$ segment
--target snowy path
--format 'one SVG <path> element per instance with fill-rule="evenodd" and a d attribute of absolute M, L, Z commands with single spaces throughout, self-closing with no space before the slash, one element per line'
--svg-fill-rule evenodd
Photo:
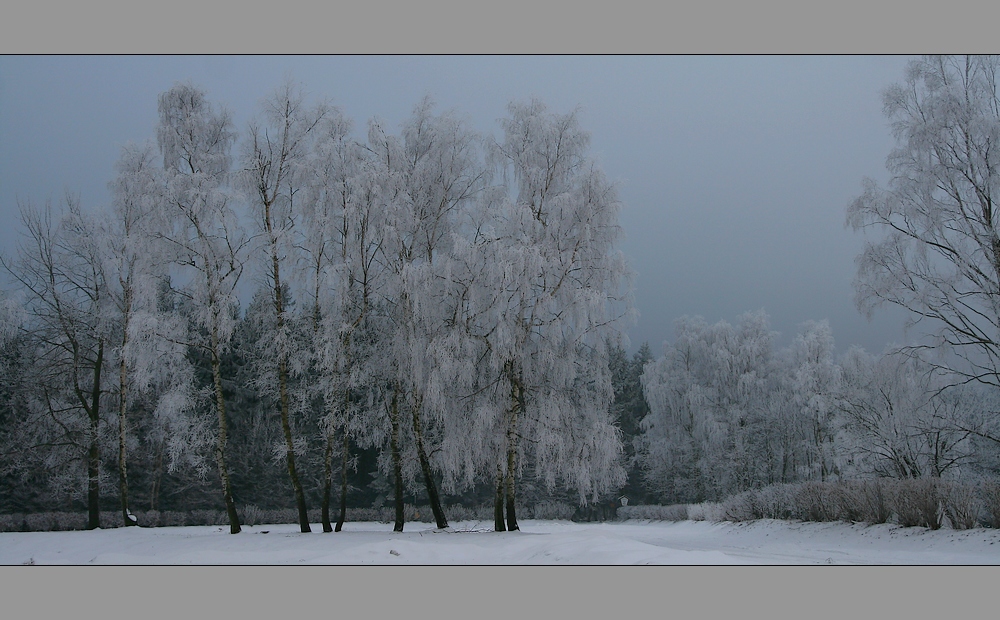
<path fill-rule="evenodd" d="M 390 525 L 378 523 L 348 523 L 342 533 L 322 534 L 317 524 L 312 534 L 300 534 L 296 525 L 247 526 L 240 535 L 231 536 L 224 527 L 136 528 L 72 532 L 0 533 L 0 564 L 307 564 L 835 564 L 1000 564 L 1000 531 L 984 529 L 961 531 L 835 523 L 802 523 L 765 520 L 751 523 L 663 522 L 585 523 L 528 520 L 521 524 L 522 532 L 494 533 L 487 522 L 457 522 L 450 532 L 435 531 L 429 523 L 407 523 L 404 533 L 393 533 Z"/>

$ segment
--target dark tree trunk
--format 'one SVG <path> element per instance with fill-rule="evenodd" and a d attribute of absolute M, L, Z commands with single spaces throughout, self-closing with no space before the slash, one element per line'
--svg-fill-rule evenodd
<path fill-rule="evenodd" d="M 420 405 L 413 407 L 413 429 L 415 433 L 418 455 L 425 484 L 431 506 L 435 519 L 437 528 L 443 529 L 448 527 L 448 523 L 444 513 L 433 477 L 433 475 L 423 442 L 422 428 L 420 420 Z"/>
<path fill-rule="evenodd" d="M 100 528 L 99 493 L 99 468 L 100 458 L 98 438 L 98 420 L 91 415 L 90 422 L 90 444 L 88 454 L 88 529 L 95 529 Z"/>
<path fill-rule="evenodd" d="M 499 532 L 506 531 L 503 506 L 504 502 L 504 484 L 505 478 L 502 463 L 498 461 L 496 483 L 495 506 L 494 511 L 495 527 L 495 531 Z"/>
<path fill-rule="evenodd" d="M 330 522 L 330 500 L 332 481 L 332 470 L 333 432 L 327 433 L 324 460 L 324 489 L 322 503 L 322 525 L 324 533 L 332 532 L 333 528 Z"/>
<path fill-rule="evenodd" d="M 297 473 L 294 455 L 294 446 L 289 419 L 289 409 L 287 359 L 285 352 L 280 352 L 278 356 L 278 376 L 281 424 L 286 444 L 286 461 L 294 492 L 299 516 L 300 532 L 305 533 L 311 532 L 304 492 Z M 261 185 L 260 190 L 264 208 L 266 230 L 270 241 L 271 275 L 273 279 L 273 301 L 275 312 L 277 332 L 282 333 L 284 326 L 284 316 L 283 309 L 284 303 L 276 238 L 273 230 L 271 208 L 275 198 L 274 193 L 269 197 L 266 188 Z M 284 165 L 283 159 L 280 165 Z"/>
<path fill-rule="evenodd" d="M 231 490 L 231 486 L 226 461 L 227 427 L 225 404 L 222 386 L 221 363 L 218 354 L 218 342 L 217 327 L 213 324 L 212 331 L 212 341 L 211 360 L 219 428 L 219 434 L 216 449 L 216 459 L 224 494 L 224 499 L 230 526 L 230 534 L 236 534 L 241 532 L 241 527 Z"/>
<path fill-rule="evenodd" d="M 516 518 L 515 503 L 515 489 L 513 464 L 515 460 L 515 453 L 513 448 L 509 446 L 507 455 L 508 469 L 506 473 L 506 511 L 507 527 L 508 531 L 518 531 L 519 529 Z"/>
<path fill-rule="evenodd" d="M 515 481 L 517 450 L 517 429 L 518 413 L 524 409 L 525 401 L 523 388 L 519 381 L 515 385 L 515 405 L 512 409 L 507 432 L 506 501 L 506 507 L 507 527 L 508 531 L 520 531 L 516 519 L 515 500 Z"/>
<path fill-rule="evenodd" d="M 119 372 L 119 446 L 118 465 L 121 509 L 124 526 L 133 526 L 138 524 L 131 514 L 129 508 L 129 503 L 127 469 L 127 409 L 128 387 L 127 364 L 125 353 L 128 342 L 128 327 L 132 304 L 131 285 L 123 282 L 125 308 L 124 315 L 121 354 Z"/>
<path fill-rule="evenodd" d="M 311 531 L 303 488 L 297 473 L 294 454 L 294 446 L 289 419 L 289 411 L 287 387 L 287 368 L 285 359 L 281 359 L 278 366 L 279 378 L 279 392 L 281 404 L 281 423 L 286 443 L 286 455 L 287 467 L 295 495 L 299 518 L 300 530 L 303 534 Z"/>
<path fill-rule="evenodd" d="M 342 452 L 341 477 L 341 486 L 340 507 L 338 520 L 335 529 L 336 532 L 340 532 L 346 519 L 347 487 L 347 472 L 349 461 L 349 436 L 345 429 L 343 437 Z"/>
<path fill-rule="evenodd" d="M 100 459 L 99 436 L 101 377 L 104 344 L 101 340 L 98 344 L 98 350 L 93 372 L 93 382 L 91 394 L 91 402 L 88 411 L 90 423 L 90 444 L 88 454 L 88 529 L 95 529 L 100 528 L 100 508 L 99 501 L 100 497 L 99 480 Z"/>
<path fill-rule="evenodd" d="M 391 423 L 391 439 L 390 443 L 394 477 L 395 507 L 395 516 L 394 531 L 403 532 L 405 517 L 404 511 L 402 469 L 401 456 L 399 444 L 399 432 L 400 434 L 398 399 L 398 387 L 393 392 L 390 411 Z"/>
<path fill-rule="evenodd" d="M 118 463 L 120 494 L 120 501 L 124 527 L 137 525 L 129 510 L 127 467 L 127 444 L 126 440 L 127 428 L 126 412 L 127 400 L 126 363 L 123 355 L 120 366 L 120 397 L 119 420 L 119 448 Z"/>

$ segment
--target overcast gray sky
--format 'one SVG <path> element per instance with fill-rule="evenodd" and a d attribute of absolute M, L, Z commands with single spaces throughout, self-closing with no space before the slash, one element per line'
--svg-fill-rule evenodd
<path fill-rule="evenodd" d="M 881 90 L 903 79 L 907 58 L 899 56 L 609 56 L 381 56 L 287 57 L 110 56 L 2 56 L 0 66 L 0 252 L 13 254 L 19 226 L 17 201 L 59 202 L 67 190 L 79 194 L 85 207 L 106 204 L 115 162 L 124 143 L 154 138 L 157 95 L 179 81 L 191 81 L 233 112 L 237 128 L 243 130 L 259 104 L 287 75 L 302 83 L 307 92 L 341 107 L 362 130 L 368 118 L 378 115 L 395 128 L 424 94 L 432 95 L 441 110 L 453 108 L 466 115 L 478 130 L 493 132 L 509 100 L 539 97 L 558 113 L 579 107 L 581 124 L 592 134 L 591 148 L 607 174 L 619 183 L 625 239 L 622 248 L 637 273 L 635 303 L 642 316 L 629 333 L 634 348 L 648 340 L 658 356 L 677 316 L 699 314 L 712 322 L 763 308 L 786 345 L 804 320 L 829 318 L 839 352 L 856 343 L 875 353 L 904 338 L 901 312 L 883 310 L 869 323 L 855 309 L 851 284 L 862 237 L 843 226 L 845 206 L 859 193 L 864 175 L 886 182 L 885 159 L 894 144 L 882 111 Z"/>

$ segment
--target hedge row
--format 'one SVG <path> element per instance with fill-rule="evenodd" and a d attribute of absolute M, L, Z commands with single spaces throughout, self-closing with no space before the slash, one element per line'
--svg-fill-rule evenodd
<path fill-rule="evenodd" d="M 88 514 L 71 512 L 26 513 L 0 514 L 0 532 L 61 531 L 86 529 Z M 144 527 L 199 526 L 228 526 L 228 516 L 224 510 L 195 510 L 187 512 L 165 511 L 138 511 L 133 513 L 139 525 Z M 263 524 L 289 524 L 299 522 L 296 509 L 263 509 L 251 504 L 238 508 L 241 524 L 250 527 Z M 520 519 L 571 519 L 577 508 L 561 502 L 547 501 L 531 506 L 518 508 Z M 371 522 L 392 523 L 396 517 L 394 507 L 347 508 L 346 522 Z M 457 505 L 445 508 L 445 513 L 450 522 L 469 521 L 493 521 L 493 506 L 466 507 Z M 403 508 L 406 522 L 434 523 L 433 514 L 429 506 L 416 506 L 408 504 Z M 115 528 L 124 526 L 120 512 L 101 512 L 101 524 L 103 528 Z M 307 512 L 311 523 L 321 523 L 321 509 L 314 509 Z M 330 520 L 335 523 L 339 512 L 334 509 Z"/>
<path fill-rule="evenodd" d="M 1000 482 L 989 479 L 976 484 L 930 478 L 901 480 L 887 479 L 789 484 L 775 485 L 738 494 L 719 503 L 661 506 L 629 506 L 618 509 L 619 518 L 677 521 L 689 519 L 739 522 L 760 519 L 794 520 L 824 522 L 835 521 L 878 523 L 889 523 L 938 529 L 947 525 L 954 529 L 970 529 L 978 526 L 1000 528 Z"/>
<path fill-rule="evenodd" d="M 744 521 L 762 518 L 879 523 L 893 522 L 903 526 L 920 526 L 935 530 L 947 525 L 955 529 L 970 529 L 978 526 L 1000 527 L 1000 483 L 990 480 L 975 484 L 944 480 L 937 478 L 900 480 L 889 479 L 831 482 L 812 482 L 793 485 L 777 485 L 743 493 L 729 498 L 722 503 L 725 521 Z"/>

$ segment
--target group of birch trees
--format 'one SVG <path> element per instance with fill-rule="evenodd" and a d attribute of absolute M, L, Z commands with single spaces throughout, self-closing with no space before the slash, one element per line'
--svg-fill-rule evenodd
<path fill-rule="evenodd" d="M 477 133 L 456 112 L 437 113 L 429 99 L 419 102 L 396 133 L 374 118 L 362 140 L 339 108 L 310 103 L 290 84 L 263 102 L 258 117 L 239 133 L 229 114 L 193 85 L 180 84 L 159 96 L 155 144 L 125 146 L 112 183 L 113 204 L 94 213 L 70 197 L 62 210 L 21 205 L 24 234 L 16 255 L 2 259 L 17 286 L 3 299 L 4 386 L 10 402 L 3 412 L 4 476 L 46 476 L 66 498 L 86 498 L 91 527 L 99 527 L 100 496 L 118 494 L 124 522 L 132 525 L 128 485 L 135 461 L 215 475 L 233 534 L 240 531 L 229 434 L 244 391 L 270 409 L 247 428 L 277 439 L 272 461 L 286 468 L 302 532 L 310 530 L 307 499 L 320 489 L 324 532 L 333 530 L 332 506 L 340 495 L 336 530 L 344 524 L 352 446 L 377 451 L 380 470 L 392 481 L 396 530 L 403 529 L 403 487 L 424 487 L 439 528 L 448 526 L 442 497 L 487 482 L 495 489 L 495 528 L 517 530 L 517 481 L 527 473 L 550 488 L 572 489 L 581 503 L 624 484 L 621 436 L 609 410 L 613 395 L 609 357 L 631 315 L 629 271 L 616 245 L 620 236 L 616 190 L 588 153 L 588 137 L 574 113 L 555 114 L 538 101 L 510 104 L 496 137 Z M 104 451 L 116 451 L 116 484 L 109 489 Z M 253 290 L 253 301 L 241 308 L 244 292 Z M 132 425 L 142 419 L 141 442 Z"/>

